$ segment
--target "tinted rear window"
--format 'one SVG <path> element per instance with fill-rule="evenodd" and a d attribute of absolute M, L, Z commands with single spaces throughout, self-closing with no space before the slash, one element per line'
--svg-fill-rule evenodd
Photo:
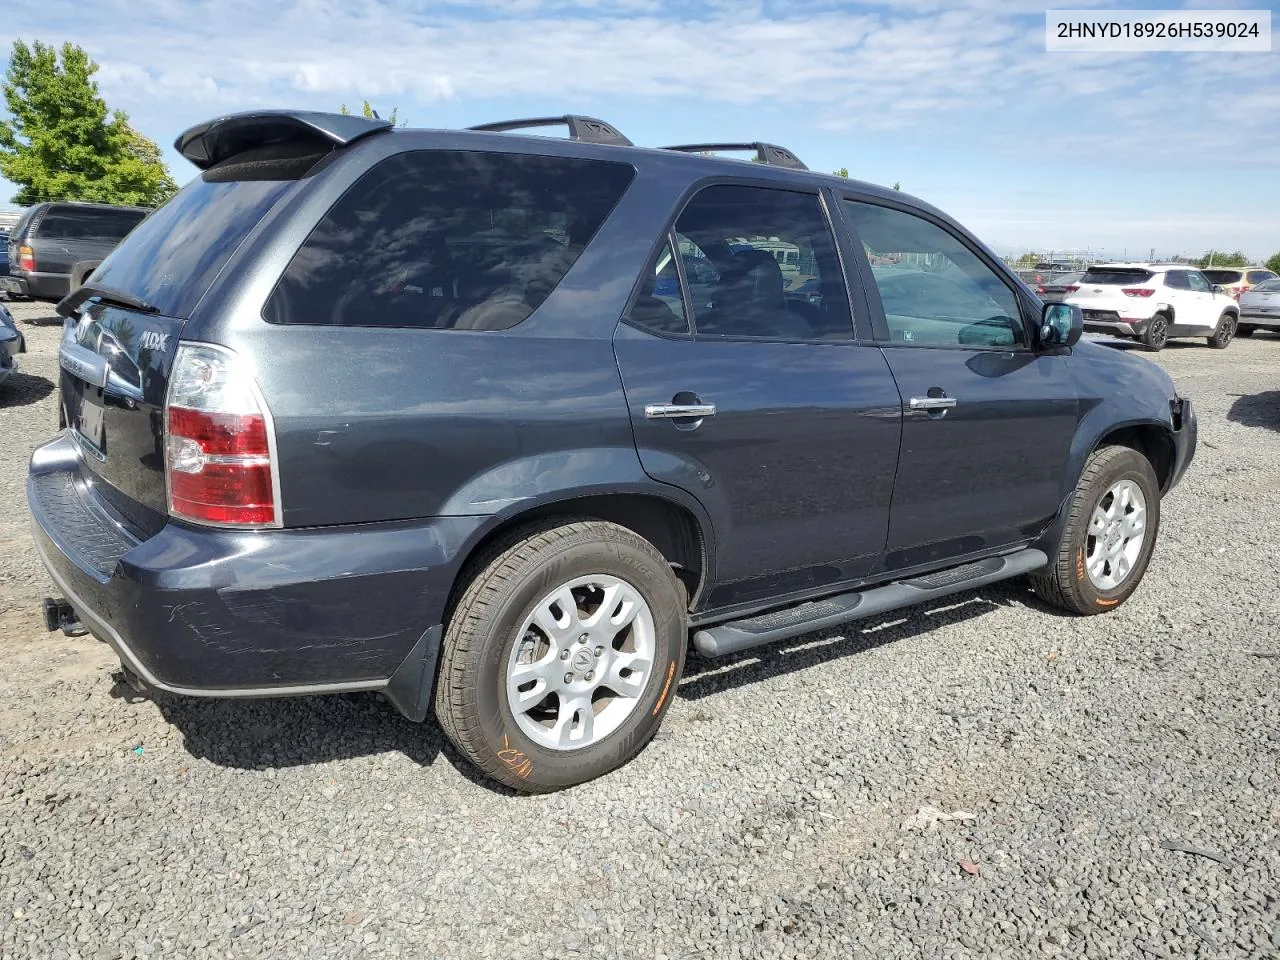
<path fill-rule="evenodd" d="M 635 175 L 631 165 L 604 161 L 481 152 L 414 151 L 387 158 L 364 175 L 321 220 L 291 262 L 265 308 L 265 318 L 273 323 L 505 330 L 526 318 L 551 294 L 604 221 Z"/>
<path fill-rule="evenodd" d="M 1242 277 L 1242 271 L 1238 270 L 1214 269 L 1207 269 L 1200 272 L 1213 284 L 1217 284 L 1221 285 L 1232 284 L 1240 281 Z"/>
<path fill-rule="evenodd" d="M 164 316 L 187 317 L 245 237 L 317 158 L 277 157 L 262 158 L 235 158 L 201 174 L 155 212 L 120 244 L 96 271 L 95 282 L 128 292 L 154 305 Z"/>
<path fill-rule="evenodd" d="M 1119 285 L 1139 284 L 1149 281 L 1154 276 L 1153 272 L 1144 269 L 1130 268 L 1091 268 L 1085 272 L 1080 284 Z"/>
<path fill-rule="evenodd" d="M 74 240 L 94 240 L 117 241 L 126 236 L 145 216 L 145 211 L 53 206 L 39 219 L 32 237 Z"/>
<path fill-rule="evenodd" d="M 1247 275 L 1247 281 L 1252 284 L 1259 284 L 1275 277 L 1270 271 L 1250 271 Z"/>

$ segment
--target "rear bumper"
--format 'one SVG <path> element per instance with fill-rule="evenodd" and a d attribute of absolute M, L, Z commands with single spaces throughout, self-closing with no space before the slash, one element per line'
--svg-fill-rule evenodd
<path fill-rule="evenodd" d="M 56 584 L 91 633 L 112 646 L 123 663 L 151 687 L 182 695 L 235 697 L 276 696 L 360 690 L 387 690 L 402 669 L 421 671 L 424 656 L 435 657 L 423 642 L 441 620 L 462 547 L 485 518 L 465 517 L 383 525 L 248 532 L 198 529 L 171 523 L 149 540 L 137 540 L 81 480 L 75 446 L 65 432 L 33 454 L 27 487 L 37 551 Z"/>
<path fill-rule="evenodd" d="M 0 277 L 0 291 L 17 295 L 50 300 L 61 299 L 69 290 L 69 275 L 49 273 L 30 273 L 28 274 Z"/>

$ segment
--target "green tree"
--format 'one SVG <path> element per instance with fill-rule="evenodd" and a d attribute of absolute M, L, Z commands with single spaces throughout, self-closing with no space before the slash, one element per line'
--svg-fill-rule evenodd
<path fill-rule="evenodd" d="M 23 206 L 44 200 L 78 200 L 154 206 L 163 202 L 178 189 L 166 168 L 157 145 L 130 126 L 125 112 L 109 110 L 93 78 L 98 68 L 82 48 L 66 42 L 60 50 L 37 41 L 30 47 L 20 40 L 14 43 L 2 87 L 10 118 L 0 120 L 0 175 L 21 187 L 11 200 Z"/>
<path fill-rule="evenodd" d="M 1245 267 L 1250 265 L 1250 260 L 1240 251 L 1229 253 L 1211 250 L 1207 252 L 1200 258 L 1192 261 L 1198 268 L 1203 269 L 1210 266 L 1217 267 Z"/>
<path fill-rule="evenodd" d="M 361 113 L 365 118 L 372 119 L 377 119 L 374 109 L 368 100 L 362 101 Z M 391 113 L 385 118 L 381 118 L 388 120 L 393 126 L 402 125 L 398 118 L 398 107 L 392 109 Z M 340 113 L 343 115 L 351 115 L 352 112 L 345 103 L 340 105 Z"/>
<path fill-rule="evenodd" d="M 849 173 L 847 167 L 842 167 L 832 172 L 834 175 L 840 177 L 845 178 L 849 178 Z"/>
<path fill-rule="evenodd" d="M 901 191 L 901 183 L 896 181 L 891 188 L 896 191 Z"/>
<path fill-rule="evenodd" d="M 1280 252 L 1272 255 L 1265 263 L 1266 268 L 1280 275 Z"/>

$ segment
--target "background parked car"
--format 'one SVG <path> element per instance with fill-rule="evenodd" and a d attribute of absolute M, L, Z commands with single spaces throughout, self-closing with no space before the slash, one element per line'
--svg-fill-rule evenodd
<path fill-rule="evenodd" d="M 0 303 L 0 385 L 16 370 L 16 355 L 25 352 L 25 341 L 23 336 L 18 330 L 15 322 L 4 305 Z"/>
<path fill-rule="evenodd" d="M 1280 333 L 1280 277 L 1263 281 L 1241 296 L 1239 301 L 1241 314 L 1237 333 L 1241 336 L 1251 336 L 1257 328 Z"/>
<path fill-rule="evenodd" d="M 5 277 L 9 275 L 8 246 L 8 231 L 0 231 L 0 277 Z"/>
<path fill-rule="evenodd" d="M 1264 268 L 1209 268 L 1201 271 L 1210 282 L 1223 288 L 1223 292 L 1237 301 L 1254 286 L 1277 277 L 1276 273 Z"/>
<path fill-rule="evenodd" d="M 1088 268 L 1075 291 L 1069 293 L 1064 302 L 1082 307 L 1085 331 L 1137 338 L 1152 350 L 1161 350 L 1170 338 L 1190 337 L 1205 338 L 1211 347 L 1224 349 L 1233 337 L 1239 318 L 1240 306 L 1199 271 L 1182 264 L 1111 263 L 1094 265 Z"/>
<path fill-rule="evenodd" d="M 100 261 L 149 213 L 145 208 L 67 202 L 38 204 L 28 209 L 8 238 L 9 276 L 0 277 L 0 292 L 46 300 L 58 300 L 70 291 L 73 268 L 83 261 Z"/>
<path fill-rule="evenodd" d="M 1074 272 L 1060 275 L 1036 285 L 1036 292 L 1044 302 L 1063 302 L 1068 294 L 1075 291 L 1084 274 L 1080 272 Z"/>

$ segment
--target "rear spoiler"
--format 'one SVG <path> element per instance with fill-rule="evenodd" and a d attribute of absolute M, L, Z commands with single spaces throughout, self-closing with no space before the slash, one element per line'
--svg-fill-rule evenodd
<path fill-rule="evenodd" d="M 228 115 L 195 125 L 182 133 L 174 143 L 175 149 L 198 168 L 205 170 L 230 157 L 250 149 L 270 145 L 302 140 L 328 141 L 333 147 L 344 147 L 367 136 L 393 127 L 392 121 L 366 118 L 362 116 L 307 111 L 265 110 Z"/>

